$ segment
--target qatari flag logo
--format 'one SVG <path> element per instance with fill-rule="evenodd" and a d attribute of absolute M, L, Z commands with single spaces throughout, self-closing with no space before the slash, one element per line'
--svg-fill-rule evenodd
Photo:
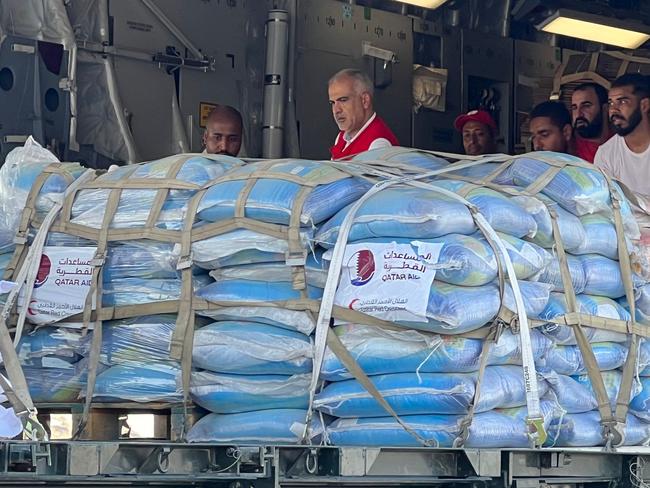
<path fill-rule="evenodd" d="M 373 253 L 369 250 L 366 249 L 358 251 L 352 255 L 347 264 L 350 276 L 350 283 L 355 286 L 360 286 L 364 285 L 370 281 L 374 275 L 375 271 L 375 262 Z"/>

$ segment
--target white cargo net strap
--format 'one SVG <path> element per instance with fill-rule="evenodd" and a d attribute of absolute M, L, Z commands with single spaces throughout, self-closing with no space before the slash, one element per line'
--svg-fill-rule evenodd
<path fill-rule="evenodd" d="M 540 409 L 539 393 L 530 337 L 530 330 L 523 299 L 511 260 L 506 249 L 498 235 L 473 204 L 453 192 L 416 180 L 466 168 L 489 162 L 502 161 L 507 157 L 502 154 L 477 160 L 457 163 L 445 168 L 417 175 L 399 178 L 395 177 L 377 183 L 351 207 L 340 227 L 337 241 L 334 248 L 328 275 L 321 302 L 315 335 L 315 350 L 312 380 L 305 432 L 311 422 L 314 398 L 329 337 L 334 337 L 330 328 L 330 324 L 336 291 L 340 277 L 342 264 L 348 237 L 358 210 L 370 197 L 389 187 L 403 183 L 437 192 L 462 203 L 470 209 L 480 230 L 496 244 L 503 258 L 512 289 L 519 321 L 525 391 L 526 392 L 528 435 L 532 445 L 541 446 L 547 438 Z M 425 446 L 431 445 L 431 441 L 426 440 L 402 421 L 397 414 L 361 370 L 355 365 L 355 372 L 362 374 L 357 379 L 382 406 L 405 430 Z M 345 362 L 354 361 L 351 356 L 347 355 Z M 381 176 L 391 176 L 379 171 L 374 172 Z"/>

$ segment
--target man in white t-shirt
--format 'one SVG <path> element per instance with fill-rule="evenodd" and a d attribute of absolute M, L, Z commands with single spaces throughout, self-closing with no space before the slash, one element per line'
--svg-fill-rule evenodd
<path fill-rule="evenodd" d="M 595 156 L 594 164 L 612 177 L 622 182 L 633 191 L 645 195 L 650 195 L 650 82 L 648 77 L 637 73 L 632 73 L 621 76 L 613 82 L 608 94 L 609 112 L 609 117 L 616 135 L 600 146 Z"/>

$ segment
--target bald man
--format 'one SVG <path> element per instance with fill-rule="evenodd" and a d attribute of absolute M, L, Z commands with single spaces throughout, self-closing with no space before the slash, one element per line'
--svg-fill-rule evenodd
<path fill-rule="evenodd" d="M 239 153 L 242 142 L 242 130 L 243 126 L 241 114 L 233 107 L 225 105 L 216 105 L 209 114 L 206 122 L 206 126 L 203 137 L 204 152 L 210 154 L 223 154 L 235 157 Z"/>

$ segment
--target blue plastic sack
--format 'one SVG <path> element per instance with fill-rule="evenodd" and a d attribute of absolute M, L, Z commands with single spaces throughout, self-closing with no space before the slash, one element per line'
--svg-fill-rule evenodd
<path fill-rule="evenodd" d="M 244 264 L 240 265 L 223 267 L 212 270 L 210 274 L 216 281 L 231 280 L 260 281 L 277 282 L 288 282 L 292 281 L 294 271 L 292 267 L 285 264 L 285 262 L 273 262 L 269 263 Z M 307 283 L 312 286 L 319 288 L 324 288 L 326 283 L 328 272 L 329 262 L 322 258 L 323 253 L 319 250 L 316 255 L 312 254 L 308 255 L 304 266 Z"/>
<path fill-rule="evenodd" d="M 581 353 L 578 346 L 555 345 L 548 351 L 544 357 L 544 365 L 562 375 L 579 375 L 586 374 L 587 370 Z M 628 350 L 626 346 L 621 344 L 610 342 L 592 343 L 591 347 L 597 362 L 598 366 L 601 371 L 613 370 L 622 367 L 625 362 Z"/>
<path fill-rule="evenodd" d="M 568 413 L 579 413 L 595 409 L 598 405 L 596 397 L 589 378 L 587 374 L 576 376 L 568 376 L 558 375 L 562 380 L 557 387 L 552 379 L 547 379 L 549 383 L 557 395 L 560 404 Z M 613 409 L 615 407 L 622 376 L 621 372 L 617 370 L 601 372 L 605 388 Z M 632 390 L 631 399 L 641 392 L 641 385 L 635 380 Z"/>
<path fill-rule="evenodd" d="M 625 291 L 621 272 L 619 262 L 596 254 L 583 255 L 579 258 L 584 268 L 586 280 L 584 294 L 605 296 L 611 298 L 618 298 L 625 295 Z M 633 284 L 635 288 L 642 286 L 642 281 L 637 275 L 633 275 Z"/>
<path fill-rule="evenodd" d="M 637 371 L 640 376 L 650 376 L 650 340 L 647 338 L 642 338 L 639 342 L 639 350 L 637 364 Z"/>
<path fill-rule="evenodd" d="M 629 313 L 618 303 L 610 299 L 605 297 L 581 294 L 582 295 L 576 295 L 577 303 L 580 313 L 608 318 L 617 319 L 626 321 L 630 319 Z M 561 293 L 552 293 L 546 307 L 539 317 L 541 320 L 550 320 L 563 315 L 568 312 L 565 296 Z M 558 337 L 558 341 L 562 343 L 562 339 Z M 551 331 L 555 328 L 551 328 L 547 331 Z M 613 342 L 621 342 L 617 340 Z"/>
<path fill-rule="evenodd" d="M 149 361 L 160 361 L 164 362 L 170 359 L 170 350 L 171 338 L 176 324 L 177 316 L 172 314 L 161 314 L 124 319 L 106 322 L 103 326 L 100 359 L 102 363 L 110 366 L 128 363 L 139 363 L 145 358 Z M 88 334 L 83 342 L 83 346 L 80 351 L 84 356 L 89 357 L 92 339 L 92 335 Z"/>
<path fill-rule="evenodd" d="M 364 202 L 355 217 L 348 241 L 357 241 L 375 237 L 399 237 L 425 239 L 439 237 L 443 235 L 456 233 L 469 235 L 477 230 L 467 206 L 433 191 L 410 187 L 408 188 L 389 188 L 377 193 Z M 322 226 L 316 236 L 316 241 L 326 248 L 333 248 L 338 238 L 339 228 L 350 210 L 351 205 L 342 209 Z"/>
<path fill-rule="evenodd" d="M 517 448 L 528 448 L 530 444 L 527 421 L 528 411 L 526 406 L 503 409 L 498 409 L 477 414 L 469 428 L 469 435 L 463 447 L 470 448 L 500 448 L 504 447 Z M 561 415 L 561 408 L 553 401 L 541 400 L 540 405 L 540 412 L 543 418 L 544 427 L 547 432 L 552 421 Z"/>
<path fill-rule="evenodd" d="M 618 259 L 618 241 L 615 226 L 611 219 L 599 214 L 587 215 L 579 218 L 585 231 L 585 238 L 583 244 L 570 250 L 571 252 L 578 255 L 585 254 L 598 254 L 616 260 Z"/>
<path fill-rule="evenodd" d="M 552 221 L 549 209 L 554 210 L 557 215 L 557 221 L 563 245 L 568 251 L 583 245 L 586 238 L 586 233 L 579 218 L 560 207 L 557 203 L 543 195 L 536 195 L 535 197 L 525 196 L 515 196 L 511 200 L 519 205 L 534 218 L 537 226 L 537 232 L 529 239 L 533 242 L 545 248 L 552 248 L 556 245 L 553 233 Z"/>
<path fill-rule="evenodd" d="M 331 444 L 336 446 L 421 447 L 422 445 L 413 435 L 408 432 L 392 417 L 362 417 L 360 418 L 338 418 L 327 426 L 326 431 Z M 452 447 L 461 430 L 462 415 L 422 414 L 424 415 L 407 415 L 400 417 L 407 425 L 435 447 Z"/>
<path fill-rule="evenodd" d="M 122 278 L 109 281 L 104 281 L 102 298 L 104 306 L 123 306 L 175 300 L 179 300 L 181 295 L 182 280 L 180 278 L 162 279 Z M 209 276 L 203 275 L 195 275 L 193 278 L 193 285 L 195 290 L 202 289 L 212 281 Z"/>
<path fill-rule="evenodd" d="M 427 373 L 449 372 L 454 373 L 478 371 L 484 341 L 454 336 L 429 334 L 412 330 L 394 331 L 371 326 L 355 325 L 343 325 L 335 328 L 335 332 L 353 357 L 366 374 L 371 375 L 414 372 Z M 521 364 L 521 355 L 519 337 L 505 330 L 496 343 L 491 345 L 487 365 Z M 336 356 L 327 348 L 320 376 L 327 381 L 338 381 L 351 378 L 351 375 Z M 535 330 L 531 330 L 532 349 L 535 359 L 541 358 L 551 346 L 551 341 Z"/>
<path fill-rule="evenodd" d="M 291 282 L 270 282 L 262 281 L 231 280 L 227 281 L 215 282 L 203 287 L 196 292 L 197 296 L 206 300 L 214 302 L 249 302 L 253 303 L 258 302 L 279 301 L 300 299 L 301 295 L 299 290 L 294 290 Z M 322 297 L 322 289 L 309 286 L 307 288 L 309 298 L 318 299 Z"/>
<path fill-rule="evenodd" d="M 216 269 L 228 266 L 262 263 L 285 263 L 287 258 L 286 254 L 289 250 L 288 240 L 282 239 L 246 229 L 239 229 L 195 242 L 192 245 L 193 262 L 200 267 L 207 269 Z M 307 251 L 310 247 L 310 242 L 313 238 L 313 231 L 309 229 L 302 229 L 300 235 L 302 247 Z"/>
<path fill-rule="evenodd" d="M 403 326 L 416 329 L 445 334 L 459 334 L 480 328 L 493 320 L 500 308 L 500 299 L 498 287 L 492 284 L 483 286 L 467 287 L 456 286 L 434 281 L 430 289 L 427 311 L 428 322 L 416 322 L 404 321 L 396 322 Z M 522 281 L 518 283 L 524 299 L 524 303 L 528 317 L 535 318 L 546 308 L 550 290 L 546 284 Z M 504 295 L 504 305 L 511 310 L 515 309 L 515 303 L 511 288 L 507 284 Z"/>
<path fill-rule="evenodd" d="M 293 289 L 292 283 L 286 282 L 266 282 L 242 280 L 231 280 L 216 282 L 199 289 L 195 295 L 209 301 L 222 303 L 233 302 L 233 306 L 226 307 L 215 310 L 198 311 L 199 313 L 216 321 L 242 320 L 263 323 L 297 331 L 306 334 L 310 334 L 315 326 L 313 317 L 310 313 L 299 310 L 292 310 L 271 306 L 264 306 L 264 302 L 271 301 L 282 301 L 302 298 L 299 291 Z M 307 288 L 309 298 L 318 299 L 322 296 L 322 289 L 309 286 Z M 243 306 L 237 303 L 242 302 Z"/>
<path fill-rule="evenodd" d="M 650 285 L 646 284 L 639 287 L 635 290 L 635 317 L 638 323 L 645 325 L 650 325 Z M 629 313 L 629 306 L 627 302 L 626 297 L 622 297 L 619 302 Z"/>
<path fill-rule="evenodd" d="M 609 193 L 609 188 L 604 176 L 596 169 L 568 165 L 561 169 L 542 190 L 543 194 L 549 197 L 574 215 L 579 216 L 601 212 L 611 213 L 611 201 Z M 537 158 L 543 158 L 560 162 L 581 162 L 579 158 L 566 154 L 541 151 L 517 157 L 512 165 L 511 174 L 515 185 L 526 187 L 535 182 L 550 168 L 550 164 Z M 621 211 L 627 231 L 638 234 L 638 229 L 627 200 L 622 200 Z"/>
<path fill-rule="evenodd" d="M 274 326 L 241 321 L 238 322 L 217 322 L 198 329 L 194 334 L 192 361 L 194 367 L 222 373 L 251 374 L 280 374 L 289 375 L 312 372 L 313 345 L 310 338 L 303 334 Z"/>
<path fill-rule="evenodd" d="M 436 180 L 431 184 L 463 195 L 465 199 L 475 205 L 495 231 L 507 233 L 516 237 L 532 236 L 536 234 L 537 226 L 534 218 L 518 205 L 505 196 L 492 189 L 481 187 L 460 181 L 450 180 Z"/>
<path fill-rule="evenodd" d="M 55 158 L 51 153 L 47 155 L 47 159 L 42 162 L 39 158 L 39 153 L 44 150 L 39 146 L 36 153 L 30 151 L 27 142 L 24 148 L 16 148 L 8 154 L 4 163 L 0 169 L 0 229 L 13 237 L 16 231 L 29 194 L 37 179 Z M 36 213 L 35 217 L 43 218 L 46 214 L 60 198 L 71 182 L 76 180 L 86 169 L 77 163 L 60 163 L 59 172 L 53 172 L 46 178 L 34 203 Z M 5 240 L 3 248 L 8 250 L 9 243 Z M 32 140 L 32 145 L 39 145 Z"/>
<path fill-rule="evenodd" d="M 302 439 L 307 415 L 306 410 L 294 409 L 273 409 L 224 415 L 212 413 L 200 419 L 189 431 L 187 437 L 188 442 L 233 443 L 250 445 L 287 444 L 297 444 Z M 307 435 L 307 439 L 317 443 L 323 428 L 318 419 L 314 419 Z"/>
<path fill-rule="evenodd" d="M 23 370 L 30 394 L 33 402 L 41 403 L 56 402 L 73 402 L 79 399 L 80 390 L 85 386 L 85 370 L 77 365 L 68 365 L 65 367 L 45 367 L 23 366 Z"/>
<path fill-rule="evenodd" d="M 387 161 L 413 167 L 414 170 L 434 171 L 449 166 L 449 162 L 444 159 L 422 151 L 418 151 L 411 148 L 407 148 L 391 146 L 392 147 L 374 149 L 360 153 L 353 157 L 350 161 L 360 163 L 370 162 L 379 160 L 382 161 Z"/>
<path fill-rule="evenodd" d="M 585 275 L 585 270 L 582 262 L 579 257 L 573 256 L 567 253 L 567 263 L 573 288 L 576 294 L 580 294 L 584 292 L 587 279 Z M 553 291 L 560 292 L 564 292 L 564 285 L 562 279 L 558 257 L 554 257 L 536 278 L 539 282 L 548 283 L 553 285 Z"/>
<path fill-rule="evenodd" d="M 512 263 L 517 279 L 524 280 L 530 278 L 545 269 L 553 259 L 550 253 L 535 243 L 525 241 L 509 235 L 501 233 L 499 235 L 506 249 Z"/>
<path fill-rule="evenodd" d="M 558 344 L 565 345 L 576 345 L 577 343 L 573 330 L 571 326 L 561 325 L 551 323 L 543 325 L 540 329 L 542 333 L 546 336 L 550 338 Z M 591 343 L 599 343 L 608 342 L 625 343 L 627 340 L 627 334 L 589 327 L 583 327 L 587 340 Z"/>
<path fill-rule="evenodd" d="M 59 361 L 72 364 L 78 362 L 81 358 L 80 351 L 82 339 L 80 332 L 75 330 L 55 327 L 42 327 L 27 334 L 23 334 L 16 349 L 21 364 L 25 366 L 42 367 L 52 366 L 54 364 L 59 364 Z M 62 364 L 64 368 L 68 365 Z"/>
<path fill-rule="evenodd" d="M 630 413 L 647 422 L 650 422 L 650 377 L 642 377 L 640 380 L 640 391 L 632 390 L 637 393 L 633 397 L 630 403 Z"/>
<path fill-rule="evenodd" d="M 221 307 L 211 310 L 198 310 L 197 314 L 207 317 L 215 321 L 244 321 L 270 325 L 299 332 L 308 335 L 312 333 L 315 327 L 315 320 L 313 315 L 310 311 L 298 310 L 292 310 L 271 306 L 243 305 L 245 306 L 237 306 Z"/>
<path fill-rule="evenodd" d="M 190 393 L 195 403 L 212 412 L 225 414 L 270 409 L 307 409 L 309 400 L 309 389 L 311 382 L 311 374 L 287 375 L 238 375 L 214 373 L 206 371 L 197 371 L 192 373 Z"/>
<path fill-rule="evenodd" d="M 398 415 L 439 414 L 466 414 L 474 396 L 476 373 L 398 373 L 370 377 L 371 381 Z M 386 411 L 355 379 L 329 383 L 316 397 L 314 407 L 324 413 L 339 417 L 377 417 L 386 416 Z M 481 387 L 481 396 L 476 407 L 477 413 L 497 408 L 506 408 L 525 405 L 525 397 L 523 373 L 521 366 L 491 366 L 486 368 Z M 540 396 L 545 393 L 545 382 L 539 382 Z"/>
<path fill-rule="evenodd" d="M 355 201 L 369 189 L 371 184 L 364 180 L 351 177 L 345 173 L 323 162 L 303 160 L 277 161 L 270 168 L 267 161 L 248 164 L 230 171 L 227 176 L 241 176 L 252 175 L 259 170 L 267 174 L 277 174 L 279 178 L 264 177 L 257 179 L 249 194 L 245 204 L 245 217 L 271 223 L 288 225 L 293 210 L 294 202 L 302 188 L 299 184 L 281 178 L 285 176 L 297 176 L 313 182 L 322 181 L 326 182 L 314 187 L 306 199 L 301 210 L 300 223 L 306 226 L 317 224 L 329 218 L 346 205 Z M 234 217 L 235 206 L 240 194 L 250 180 L 244 178 L 237 180 L 219 182 L 209 187 L 198 206 L 198 217 L 202 220 L 216 222 Z"/>
<path fill-rule="evenodd" d="M 450 174 L 453 174 L 473 179 L 477 181 L 481 180 L 496 171 L 500 169 L 503 163 L 495 162 L 486 162 L 477 165 L 455 170 Z M 511 172 L 511 168 L 506 168 L 498 175 L 492 179 L 492 182 L 499 185 L 508 185 L 512 186 L 513 184 Z"/>
<path fill-rule="evenodd" d="M 12 230 L 8 230 L 0 228 L 0 255 L 6 260 L 11 257 L 15 248 L 14 237 L 15 239 L 15 232 Z M 7 266 L 3 264 L 3 269 Z"/>
<path fill-rule="evenodd" d="M 160 401 L 161 402 L 178 402 L 182 400 L 182 392 L 179 387 L 181 370 L 178 364 L 170 362 L 154 362 L 143 358 L 141 363 L 133 362 L 126 364 L 115 365 L 98 374 L 93 395 L 93 400 L 106 402 L 117 401 L 131 401 L 143 403 Z M 82 396 L 86 390 L 82 390 Z"/>
<path fill-rule="evenodd" d="M 602 427 L 598 410 L 583 413 L 563 415 L 552 422 L 548 431 L 549 436 L 549 445 L 567 447 L 581 447 L 600 446 L 605 444 L 602 432 Z M 624 445 L 645 445 L 650 439 L 650 423 L 646 423 L 629 414 L 626 420 Z M 550 443 L 554 439 L 554 444 Z"/>
<path fill-rule="evenodd" d="M 146 223 L 158 192 L 154 189 L 126 189 L 121 192 L 119 204 L 111 223 L 110 228 L 134 228 L 143 227 Z M 197 155 L 188 158 L 182 165 L 175 178 L 177 180 L 197 185 L 197 189 L 235 166 L 243 164 L 241 160 L 227 156 L 219 156 L 217 161 Z M 111 189 L 87 189 L 79 192 L 72 207 L 71 222 L 94 228 L 101 228 Z M 128 174 L 128 179 L 165 179 L 171 166 L 177 163 L 178 155 L 138 165 L 133 172 L 133 166 L 125 166 L 104 174 L 97 178 L 97 182 L 113 182 L 121 179 Z M 179 230 L 183 228 L 186 211 L 190 199 L 197 190 L 176 190 L 170 190 L 163 205 L 156 227 L 173 230 Z"/>
<path fill-rule="evenodd" d="M 391 417 L 377 417 L 373 418 L 338 418 L 327 427 L 328 437 L 334 446 L 366 446 L 421 447 L 421 443 Z M 529 444 L 526 421 L 527 410 L 524 406 L 510 409 L 500 409 L 476 414 L 469 428 L 469 434 L 464 446 L 468 448 L 527 448 Z M 407 415 L 400 418 L 410 427 L 434 446 L 444 448 L 452 447 L 455 440 L 461 432 L 461 423 L 464 417 L 459 415 Z M 557 415 L 552 402 L 540 402 L 546 429 Z"/>
<path fill-rule="evenodd" d="M 151 241 L 131 241 L 115 246 L 110 246 L 103 269 L 104 273 L 104 281 L 109 282 L 113 280 L 125 278 L 156 279 L 173 279 L 179 276 L 177 269 L 179 255 L 174 250 L 174 244 Z"/>

